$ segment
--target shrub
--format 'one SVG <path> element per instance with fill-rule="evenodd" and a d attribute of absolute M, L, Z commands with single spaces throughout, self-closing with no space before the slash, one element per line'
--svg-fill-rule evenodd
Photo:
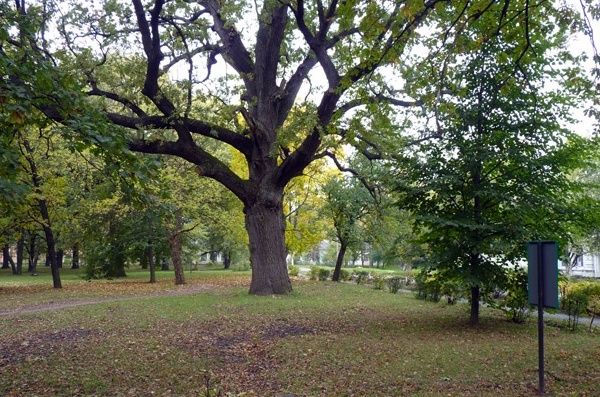
<path fill-rule="evenodd" d="M 351 274 L 349 270 L 345 269 L 340 269 L 340 280 L 342 281 L 346 281 L 350 280 L 351 276 Z"/>
<path fill-rule="evenodd" d="M 386 278 L 382 275 L 375 275 L 373 278 L 373 285 L 374 289 L 381 290 L 383 290 L 385 286 L 386 282 Z"/>
<path fill-rule="evenodd" d="M 387 279 L 387 283 L 388 289 L 391 293 L 396 294 L 401 288 L 403 282 L 403 278 L 398 276 L 394 276 Z"/>
<path fill-rule="evenodd" d="M 323 268 L 319 268 L 318 271 L 318 280 L 323 281 L 325 281 L 329 279 L 331 275 L 331 271 L 328 269 Z"/>
<path fill-rule="evenodd" d="M 595 302 L 596 298 L 600 296 L 600 283 L 594 282 L 575 282 L 567 281 L 561 283 L 561 297 L 560 304 L 561 310 L 569 316 L 568 325 L 571 330 L 575 330 L 579 323 L 579 316 L 586 311 L 590 303 Z"/>
<path fill-rule="evenodd" d="M 249 262 L 247 261 L 241 261 L 237 263 L 236 263 L 231 266 L 231 270 L 234 271 L 245 271 L 250 270 L 251 267 Z"/>
<path fill-rule="evenodd" d="M 452 305 L 456 303 L 458 299 L 466 296 L 465 291 L 465 286 L 463 282 L 459 280 L 455 279 L 450 279 L 439 282 L 439 292 L 441 296 L 446 296 L 447 304 Z"/>
<path fill-rule="evenodd" d="M 289 265 L 288 268 L 288 272 L 289 276 L 296 277 L 299 275 L 299 267 L 294 265 Z"/>
<path fill-rule="evenodd" d="M 528 292 L 527 288 L 528 282 L 527 270 L 519 267 L 517 268 L 508 270 L 506 273 L 506 294 L 498 308 L 503 311 L 509 320 L 518 323 L 522 323 L 526 321 L 530 313 L 529 306 Z"/>
<path fill-rule="evenodd" d="M 419 299 L 429 300 L 435 302 L 439 302 L 441 295 L 441 283 L 440 283 L 437 271 L 426 270 L 422 270 L 415 275 L 416 291 L 416 297 Z"/>
<path fill-rule="evenodd" d="M 369 278 L 370 274 L 368 271 L 367 271 L 361 270 L 363 271 L 354 271 L 353 274 L 357 284 L 361 284 L 367 282 Z"/>
<path fill-rule="evenodd" d="M 593 296 L 590 300 L 587 306 L 587 312 L 589 316 L 590 314 L 591 319 L 590 324 L 590 332 L 592 329 L 593 323 L 595 318 L 600 316 L 600 296 Z"/>
<path fill-rule="evenodd" d="M 318 280 L 320 267 L 316 266 L 311 266 L 310 269 L 310 280 Z"/>

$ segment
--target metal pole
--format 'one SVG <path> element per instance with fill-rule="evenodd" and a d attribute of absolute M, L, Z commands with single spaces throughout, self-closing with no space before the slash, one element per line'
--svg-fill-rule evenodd
<path fill-rule="evenodd" d="M 538 343 L 539 365 L 539 395 L 545 395 L 544 369 L 544 325 L 543 321 L 544 299 L 543 286 L 544 288 L 544 256 L 543 243 L 538 243 L 537 268 L 538 272 Z"/>

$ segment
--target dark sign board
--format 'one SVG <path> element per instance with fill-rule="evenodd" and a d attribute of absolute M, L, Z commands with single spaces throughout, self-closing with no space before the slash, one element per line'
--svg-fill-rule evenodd
<path fill-rule="evenodd" d="M 543 303 L 544 307 L 559 308 L 558 287 L 558 247 L 556 242 L 552 241 L 538 241 L 528 243 L 528 285 L 529 303 L 533 305 L 538 305 L 538 275 L 539 271 L 538 267 L 541 266 L 542 279 Z"/>

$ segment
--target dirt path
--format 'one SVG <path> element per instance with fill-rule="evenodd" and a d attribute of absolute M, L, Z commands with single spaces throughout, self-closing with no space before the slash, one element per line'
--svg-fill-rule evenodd
<path fill-rule="evenodd" d="M 83 306 L 111 302 L 119 302 L 133 300 L 142 298 L 149 298 L 165 296 L 180 296 L 191 295 L 196 293 L 209 291 L 215 289 L 216 285 L 206 284 L 202 285 L 192 285 L 186 286 L 173 290 L 167 290 L 150 293 L 116 297 L 110 297 L 112 296 L 83 299 L 69 301 L 51 302 L 26 306 L 10 309 L 0 310 L 0 317 L 12 317 L 26 314 L 51 311 Z"/>

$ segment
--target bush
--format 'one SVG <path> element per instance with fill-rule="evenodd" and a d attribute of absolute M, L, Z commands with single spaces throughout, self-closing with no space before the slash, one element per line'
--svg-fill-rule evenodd
<path fill-rule="evenodd" d="M 363 271 L 355 271 L 353 272 L 353 276 L 355 279 L 357 284 L 361 284 L 367 282 L 370 276 L 370 273 L 367 271 L 361 270 Z"/>
<path fill-rule="evenodd" d="M 319 273 L 319 269 L 321 269 L 317 266 L 311 266 L 310 269 L 310 280 L 318 280 Z"/>
<path fill-rule="evenodd" d="M 289 276 L 293 277 L 297 277 L 299 274 L 299 267 L 294 265 L 289 265 L 288 268 L 288 272 Z"/>
<path fill-rule="evenodd" d="M 461 280 L 454 279 L 439 281 L 439 292 L 442 296 L 446 297 L 447 304 L 452 305 L 456 303 L 458 299 L 462 298 L 466 296 L 466 289 L 464 284 Z"/>
<path fill-rule="evenodd" d="M 396 294 L 401 288 L 403 282 L 403 278 L 401 277 L 395 276 L 387 279 L 387 283 L 388 289 L 391 293 Z"/>
<path fill-rule="evenodd" d="M 417 299 L 429 300 L 435 302 L 439 302 L 441 295 L 441 283 L 440 283 L 437 271 L 426 270 L 422 270 L 415 275 L 416 291 L 416 295 Z"/>
<path fill-rule="evenodd" d="M 561 310 L 569 316 L 568 325 L 571 330 L 575 330 L 579 323 L 579 318 L 581 314 L 585 313 L 590 303 L 594 303 L 596 299 L 600 297 L 600 283 L 594 282 L 577 282 L 567 281 L 561 283 L 561 297 L 560 304 Z"/>
<path fill-rule="evenodd" d="M 351 276 L 351 274 L 349 270 L 345 269 L 341 268 L 343 269 L 340 269 L 340 280 L 342 281 L 346 281 L 350 280 Z"/>
<path fill-rule="evenodd" d="M 374 289 L 379 290 L 383 290 L 385 286 L 386 282 L 386 278 L 382 275 L 375 275 L 373 278 L 373 285 Z"/>
<path fill-rule="evenodd" d="M 231 270 L 234 271 L 246 271 L 250 270 L 251 267 L 249 262 L 247 261 L 241 261 L 232 265 L 231 266 Z"/>
<path fill-rule="evenodd" d="M 591 319 L 590 324 L 590 331 L 591 331 L 593 324 L 594 320 L 596 317 L 600 317 L 600 296 L 593 296 L 590 300 L 587 306 L 587 312 L 589 316 L 590 314 Z"/>
<path fill-rule="evenodd" d="M 504 298 L 498 306 L 499 309 L 503 311 L 509 320 L 518 323 L 524 323 L 527 319 L 530 313 L 529 306 L 528 291 L 527 287 L 528 283 L 528 278 L 527 271 L 523 268 L 518 267 L 518 268 L 508 270 L 506 273 L 506 294 Z"/>
<path fill-rule="evenodd" d="M 319 268 L 318 271 L 318 280 L 321 281 L 325 281 L 329 279 L 331 275 L 331 271 L 328 269 L 323 268 Z"/>

